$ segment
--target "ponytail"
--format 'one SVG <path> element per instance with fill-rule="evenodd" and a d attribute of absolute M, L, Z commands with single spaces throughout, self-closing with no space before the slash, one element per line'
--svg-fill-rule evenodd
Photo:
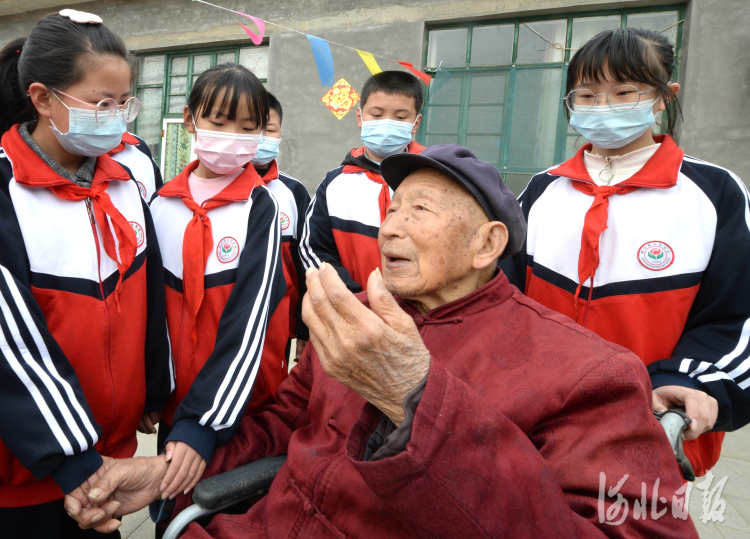
<path fill-rule="evenodd" d="M 21 92 L 18 65 L 27 38 L 18 38 L 7 45 L 0 53 L 0 78 L 3 82 L 0 86 L 0 136 L 10 129 L 15 124 L 34 120 L 34 108 L 29 97 Z"/>
<path fill-rule="evenodd" d="M 0 137 L 15 124 L 35 120 L 36 113 L 30 98 L 26 95 L 31 84 L 38 82 L 50 88 L 65 90 L 83 78 L 90 63 L 85 60 L 88 55 L 111 55 L 123 58 L 131 65 L 131 58 L 122 40 L 104 25 L 97 23 L 78 23 L 57 13 L 41 19 L 27 38 L 19 38 L 8 44 L 0 53 L 0 79 L 2 83 L 0 91 Z"/>

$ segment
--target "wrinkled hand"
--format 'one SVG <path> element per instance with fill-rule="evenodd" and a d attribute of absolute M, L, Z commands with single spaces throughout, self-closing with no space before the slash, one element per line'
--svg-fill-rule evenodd
<path fill-rule="evenodd" d="M 302 354 L 306 345 L 307 345 L 308 341 L 299 339 L 297 339 L 296 342 L 295 361 L 298 361 Z"/>
<path fill-rule="evenodd" d="M 88 502 L 84 505 L 77 496 L 70 494 L 65 497 L 64 506 L 69 515 L 76 520 L 82 529 L 93 528 L 100 533 L 110 533 L 118 529 L 121 524 L 116 518 L 138 511 L 160 497 L 159 485 L 168 467 L 164 456 L 156 457 L 140 457 L 118 460 L 105 458 L 106 471 L 88 492 Z"/>
<path fill-rule="evenodd" d="M 169 463 L 169 469 L 161 485 L 162 499 L 173 498 L 181 493 L 187 494 L 200 480 L 206 467 L 206 462 L 195 449 L 183 442 L 169 442 L 166 446 L 166 459 Z"/>
<path fill-rule="evenodd" d="M 428 374 L 430 362 L 430 355 L 412 319 L 401 309 L 385 286 L 380 270 L 376 269 L 369 277 L 367 289 L 370 309 L 364 306 L 346 287 L 333 267 L 324 262 L 318 270 L 311 268 L 307 270 L 307 293 L 303 299 L 302 316 L 310 331 L 310 339 L 315 347 L 324 370 L 331 377 L 355 391 L 388 416 L 397 426 L 404 420 L 403 402 L 405 398 Z"/>
<path fill-rule="evenodd" d="M 155 425 L 160 421 L 161 412 L 144 412 L 137 430 L 142 433 L 147 434 L 156 434 L 157 432 Z"/>
<path fill-rule="evenodd" d="M 690 428 L 685 431 L 685 439 L 690 440 L 696 439 L 699 435 L 713 428 L 718 417 L 718 403 L 716 399 L 701 391 L 681 386 L 670 385 L 672 386 L 663 386 L 653 390 L 653 409 L 657 412 L 661 412 L 678 407 L 684 407 L 687 414 L 692 420 Z"/>

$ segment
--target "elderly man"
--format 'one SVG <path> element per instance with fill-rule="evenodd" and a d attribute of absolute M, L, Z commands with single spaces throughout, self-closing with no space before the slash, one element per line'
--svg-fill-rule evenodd
<path fill-rule="evenodd" d="M 217 515 L 205 529 L 194 522 L 183 537 L 339 537 L 409 538 L 414 537 L 698 537 L 678 492 L 683 482 L 663 431 L 652 415 L 650 383 L 646 369 L 636 356 L 521 295 L 496 268 L 497 261 L 518 251 L 526 229 L 518 204 L 495 168 L 457 145 L 428 147 L 421 155 L 399 154 L 382 163 L 383 177 L 396 192 L 379 234 L 383 272 L 370 275 L 366 295 L 352 296 L 331 266 L 308 270 L 303 312 L 312 341 L 278 392 L 278 404 L 245 419 L 231 443 L 216 451 L 206 477 L 270 455 L 289 454 L 267 495 L 244 515 Z M 168 466 L 163 457 L 107 462 L 108 472 L 89 495 L 94 507 L 85 507 L 69 496 L 67 508 L 82 525 L 107 531 L 118 524 L 105 516 L 133 511 L 160 497 L 160 484 Z M 184 507 L 188 497 L 180 496 L 178 507 Z"/>

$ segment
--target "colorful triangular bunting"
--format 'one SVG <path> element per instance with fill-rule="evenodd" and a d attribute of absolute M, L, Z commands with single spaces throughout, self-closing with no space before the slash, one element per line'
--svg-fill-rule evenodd
<path fill-rule="evenodd" d="M 319 74 L 320 79 L 322 86 L 332 87 L 334 84 L 334 64 L 328 41 L 310 35 L 306 35 L 311 45 Z"/>

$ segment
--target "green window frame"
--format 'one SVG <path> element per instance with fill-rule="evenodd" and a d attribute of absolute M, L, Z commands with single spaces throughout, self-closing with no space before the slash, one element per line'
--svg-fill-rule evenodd
<path fill-rule="evenodd" d="M 157 163 L 161 157 L 161 141 L 164 136 L 162 127 L 165 119 L 183 119 L 182 110 L 192 89 L 193 83 L 201 72 L 220 63 L 230 62 L 241 63 L 260 75 L 259 79 L 264 85 L 267 81 L 267 45 L 255 46 L 225 45 L 209 48 L 171 51 L 156 51 L 138 55 L 139 65 L 134 91 L 144 104 L 141 114 L 137 117 L 131 128 L 133 132 L 145 139 Z M 265 65 L 255 66 L 253 62 L 255 53 L 265 54 Z M 139 124 L 144 112 L 149 113 L 148 125 L 139 130 Z M 149 100 L 145 99 L 146 95 L 157 98 L 159 109 L 153 99 Z M 150 111 L 145 103 L 151 103 Z M 163 62 L 158 61 L 163 57 Z"/>
<path fill-rule="evenodd" d="M 563 102 L 568 65 L 571 57 L 571 46 L 576 40 L 574 33 L 574 20 L 581 25 L 578 36 L 585 34 L 584 25 L 589 21 L 606 19 L 616 27 L 615 17 L 619 17 L 619 27 L 627 28 L 629 15 L 636 25 L 653 14 L 677 13 L 677 23 L 671 31 L 675 45 L 677 61 L 673 81 L 679 80 L 680 59 L 685 12 L 684 5 L 662 5 L 646 8 L 607 10 L 485 20 L 460 23 L 429 25 L 425 34 L 423 69 L 434 77 L 427 89 L 422 121 L 416 139 L 424 145 L 455 142 L 481 153 L 500 170 L 506 182 L 517 195 L 524 188 L 531 176 L 570 157 L 582 139 L 568 125 Z M 528 56 L 529 31 L 534 32 L 554 20 L 560 29 L 565 20 L 564 50 L 548 51 L 549 56 L 557 55 L 553 62 L 519 63 L 519 36 L 523 31 L 525 42 L 520 54 Z M 523 123 L 524 115 L 518 112 L 542 98 L 532 96 L 535 81 L 547 83 L 544 112 L 536 111 L 539 121 Z M 518 150 L 528 144 L 538 144 L 548 148 L 536 163 L 523 163 Z M 472 43 L 476 29 L 484 33 L 474 52 L 482 60 L 500 58 L 497 64 L 472 65 Z M 444 32 L 442 45 L 436 32 L 444 30 L 466 30 L 465 59 L 461 54 L 460 43 L 454 46 L 456 40 L 463 40 L 463 32 Z M 494 51 L 487 43 L 497 43 L 500 51 L 502 39 L 509 43 L 512 24 L 512 53 Z M 542 128 L 547 141 L 539 141 L 539 124 L 545 117 L 551 121 Z M 440 57 L 450 58 L 447 65 L 429 65 L 438 63 Z M 496 25 L 498 34 L 486 37 Z M 432 51 L 430 40 L 434 35 L 436 40 Z M 546 48 L 553 47 L 539 40 Z M 562 31 L 559 42 L 562 46 Z M 555 85 L 559 79 L 559 90 Z"/>

